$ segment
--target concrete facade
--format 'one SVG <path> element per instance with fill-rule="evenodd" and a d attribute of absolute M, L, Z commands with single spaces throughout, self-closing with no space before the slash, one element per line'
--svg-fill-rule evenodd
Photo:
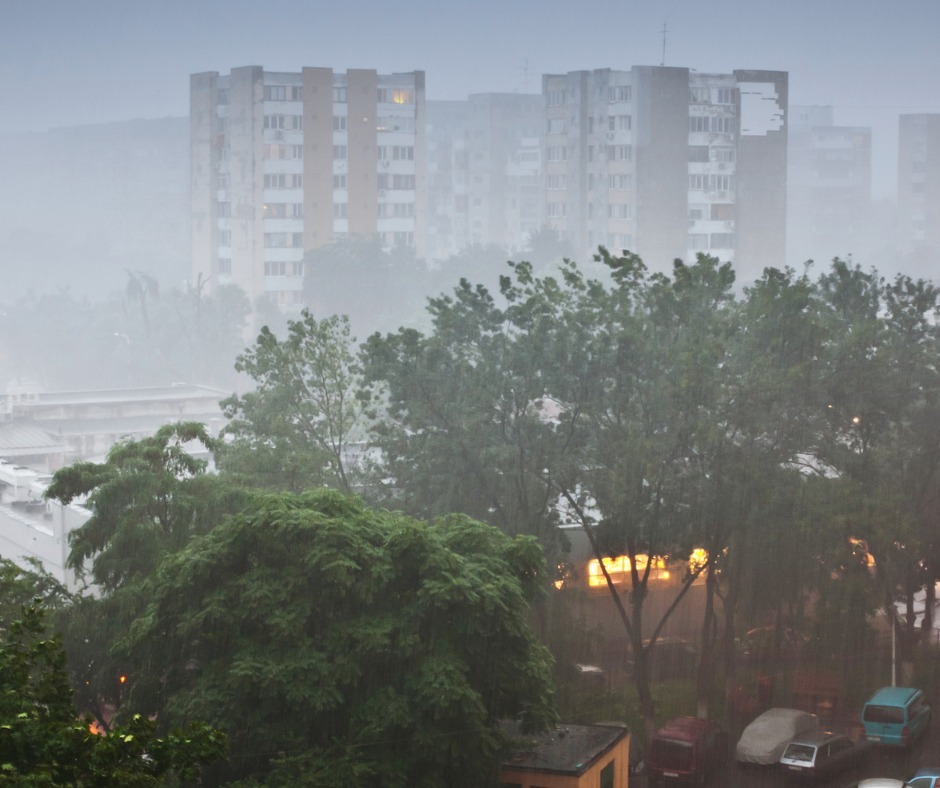
<path fill-rule="evenodd" d="M 684 68 L 639 66 L 623 71 L 604 69 L 543 76 L 547 132 L 543 144 L 546 214 L 549 225 L 564 234 L 584 260 L 601 244 L 617 254 L 626 249 L 640 254 L 652 270 L 670 270 L 674 258 L 690 260 L 702 251 L 733 262 L 746 279 L 756 277 L 766 265 L 783 266 L 785 253 L 788 78 L 785 72 L 739 70 L 729 74 L 703 74 Z"/>
<path fill-rule="evenodd" d="M 833 123 L 833 108 L 829 106 L 792 106 L 790 113 L 788 165 L 787 250 L 788 261 L 795 267 L 810 259 L 823 264 L 835 257 L 846 258 L 868 237 L 872 210 L 871 187 L 871 128 L 840 126 Z"/>
<path fill-rule="evenodd" d="M 253 299 L 266 294 L 284 309 L 298 308 L 302 301 L 304 253 L 338 239 L 358 235 L 378 235 L 385 247 L 408 246 L 420 257 L 425 254 L 426 174 L 424 72 L 382 75 L 367 69 L 336 73 L 326 68 L 305 68 L 299 73 L 268 72 L 257 66 L 234 68 L 227 76 L 211 72 L 190 75 L 190 198 L 192 218 L 192 281 L 207 283 L 210 291 L 218 284 L 235 283 Z"/>
<path fill-rule="evenodd" d="M 543 123 L 543 98 L 537 94 L 494 94 L 472 94 L 467 101 L 428 102 L 428 259 L 443 260 L 473 245 L 496 244 L 512 255 L 526 247 L 529 235 L 539 228 L 541 220 L 541 161 L 540 130 Z"/>
<path fill-rule="evenodd" d="M 912 114 L 899 117 L 898 201 L 898 237 L 903 253 L 916 255 L 934 262 L 940 257 L 940 114 Z"/>

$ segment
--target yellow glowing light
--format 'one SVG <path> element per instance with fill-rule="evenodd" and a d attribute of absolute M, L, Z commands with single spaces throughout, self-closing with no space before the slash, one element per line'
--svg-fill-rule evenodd
<path fill-rule="evenodd" d="M 852 418 L 852 423 L 856 425 L 860 424 L 861 420 L 860 417 L 856 416 Z"/>
<path fill-rule="evenodd" d="M 692 574 L 704 568 L 708 561 L 708 554 L 706 550 L 702 548 L 695 548 L 689 556 L 689 569 Z"/>
<path fill-rule="evenodd" d="M 631 559 L 627 556 L 617 556 L 612 558 L 603 558 L 603 565 L 612 581 L 616 585 L 627 583 L 631 570 Z M 607 585 L 600 563 L 597 559 L 591 559 L 588 563 L 588 581 L 590 587 L 598 587 Z M 666 562 L 664 557 L 653 557 L 651 565 L 650 579 L 665 580 L 669 578 L 669 573 L 666 569 Z M 636 559 L 637 571 L 641 573 L 645 571 L 650 560 L 646 554 L 637 554 Z"/>

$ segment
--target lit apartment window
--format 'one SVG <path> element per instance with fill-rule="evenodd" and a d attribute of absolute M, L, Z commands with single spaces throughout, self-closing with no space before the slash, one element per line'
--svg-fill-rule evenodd
<path fill-rule="evenodd" d="M 392 102 L 401 105 L 414 103 L 414 96 L 413 91 L 406 89 L 394 89 L 392 92 Z"/>

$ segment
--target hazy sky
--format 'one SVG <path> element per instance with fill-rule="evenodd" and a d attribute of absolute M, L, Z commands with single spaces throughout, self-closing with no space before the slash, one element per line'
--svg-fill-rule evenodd
<path fill-rule="evenodd" d="M 119 120 L 185 115 L 188 110 L 188 74 L 208 70 L 224 72 L 237 65 L 260 65 L 269 70 L 297 71 L 303 66 L 374 68 L 381 72 L 426 70 L 428 99 L 459 99 L 476 92 L 540 92 L 540 74 L 592 68 L 661 64 L 663 57 L 662 27 L 667 25 L 665 64 L 710 71 L 756 68 L 790 71 L 790 104 L 832 104 L 838 124 L 870 125 L 874 131 L 876 197 L 895 195 L 897 115 L 904 113 L 940 112 L 940 0 L 643 0 L 471 0 L 157 0 L 0 0 L 0 133 Z"/>

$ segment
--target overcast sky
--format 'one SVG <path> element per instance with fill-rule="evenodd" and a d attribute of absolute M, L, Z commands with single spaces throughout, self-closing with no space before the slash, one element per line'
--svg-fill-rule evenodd
<path fill-rule="evenodd" d="M 665 64 L 723 73 L 738 68 L 785 70 L 790 72 L 790 104 L 832 104 L 837 124 L 872 126 L 874 133 L 876 198 L 895 196 L 897 115 L 904 113 L 940 112 L 940 0 L 780 0 L 471 0 L 153 0 L 0 0 L 0 134 L 119 120 L 185 115 L 188 110 L 188 75 L 200 71 L 228 72 L 234 66 L 259 65 L 269 70 L 298 71 L 301 67 L 374 68 L 381 72 L 425 70 L 428 99 L 460 99 L 477 92 L 540 92 L 540 74 L 594 68 L 660 64 L 663 60 L 663 29 L 666 25 Z"/>

